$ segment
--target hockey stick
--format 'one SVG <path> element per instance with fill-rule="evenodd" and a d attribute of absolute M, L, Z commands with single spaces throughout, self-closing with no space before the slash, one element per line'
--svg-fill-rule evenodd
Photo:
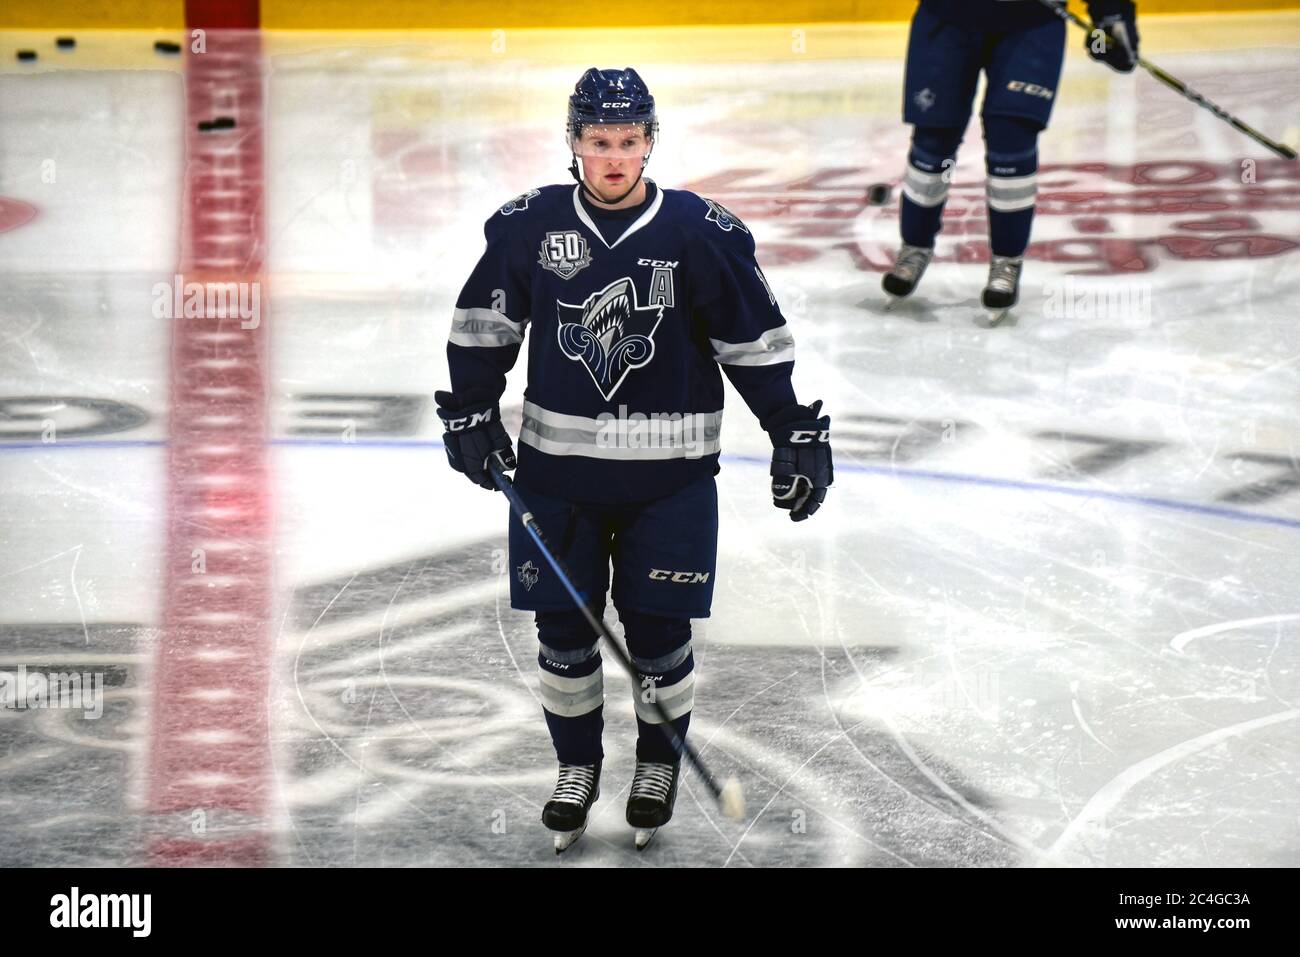
<path fill-rule="evenodd" d="M 1268 149 L 1285 159 L 1295 160 L 1298 156 L 1295 150 L 1271 139 L 1238 119 L 1171 74 L 1139 56 L 1135 62 L 1147 71 L 1157 80 L 1197 105 L 1201 106 Z M 1095 26 L 1052 0 L 1038 0 L 1045 6 L 1053 11 L 1057 16 L 1086 30 L 1091 35 L 1096 30 Z M 1110 44 L 1110 38 L 1106 37 L 1106 44 Z"/>
<path fill-rule="evenodd" d="M 606 642 L 636 685 L 638 676 L 630 659 L 601 620 L 596 617 L 575 587 L 567 570 L 548 545 L 538 524 L 498 461 L 490 460 L 489 467 L 494 481 L 507 498 L 511 507 L 590 626 Z M 675 750 L 685 755 L 717 801 L 724 815 L 732 820 L 741 821 L 744 816 L 744 801 L 742 788 L 738 780 L 732 777 L 721 787 L 691 744 L 678 736 L 665 709 L 656 697 L 652 696 L 650 702 L 661 722 L 661 728 Z"/>

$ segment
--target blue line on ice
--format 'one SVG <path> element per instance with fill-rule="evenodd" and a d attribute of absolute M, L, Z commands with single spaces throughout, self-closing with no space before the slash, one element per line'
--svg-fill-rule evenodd
<path fill-rule="evenodd" d="M 1199 504 L 1158 497 L 1054 484 L 957 473 L 844 463 L 836 463 L 836 472 L 870 474 L 903 478 L 1089 498 L 1204 515 L 1233 520 L 1300 530 L 1300 519 L 1255 513 L 1222 506 Z M 444 446 L 440 441 L 424 439 L 359 439 L 347 442 L 337 439 L 282 438 L 269 441 L 272 446 L 306 448 L 394 448 L 439 449 Z M 117 449 L 167 446 L 166 440 L 74 440 L 51 443 L 0 443 L 0 453 L 78 449 Z M 721 462 L 728 464 L 743 464 L 766 467 L 770 464 L 767 458 L 723 455 Z"/>

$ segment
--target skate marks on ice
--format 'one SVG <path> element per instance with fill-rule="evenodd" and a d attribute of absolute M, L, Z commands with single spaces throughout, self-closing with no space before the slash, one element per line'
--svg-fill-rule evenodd
<path fill-rule="evenodd" d="M 951 323 L 960 316 L 974 328 L 987 330 L 1020 325 L 1020 307 L 993 311 L 982 305 L 978 298 L 957 302 L 935 302 L 920 294 L 903 297 L 893 297 L 877 289 L 856 303 L 856 308 L 875 318 L 897 318 L 924 325 Z"/>
<path fill-rule="evenodd" d="M 632 768 L 631 687 L 612 661 L 606 671 L 606 761 L 602 792 L 586 837 L 563 858 L 575 863 L 938 865 L 947 864 L 1215 865 L 1293 860 L 1297 763 L 1290 718 L 1298 695 L 1289 528 L 1239 527 L 1197 515 L 990 487 L 938 499 L 870 475 L 846 473 L 865 501 L 881 503 L 861 525 L 798 540 L 808 559 L 800 576 L 781 537 L 732 535 L 726 582 L 714 619 L 696 624 L 699 698 L 691 735 L 719 776 L 740 775 L 752 814 L 740 828 L 726 823 L 690 774 L 685 777 L 674 820 L 638 859 L 622 814 Z M 553 759 L 535 695 L 535 635 L 530 616 L 509 610 L 501 541 L 488 540 L 300 588 L 281 645 L 294 679 L 284 777 L 292 862 L 556 863 L 538 816 L 555 778 Z M 758 627 L 780 643 L 734 644 L 726 638 Z M 809 583 L 791 602 L 773 577 Z M 988 522 L 1015 497 L 1014 522 Z M 734 507 L 724 526 L 745 528 Z"/>
<path fill-rule="evenodd" d="M 1050 499 L 1017 511 L 1016 521 L 1001 526 L 981 518 L 994 504 L 925 502 L 925 524 L 871 481 L 886 506 L 873 515 L 870 542 L 841 542 L 815 576 L 823 596 L 866 588 L 877 613 L 872 629 L 912 636 L 911 646 L 883 668 L 871 660 L 830 690 L 844 721 L 887 728 L 904 754 L 914 744 L 936 749 L 993 800 L 996 810 L 985 826 L 1025 851 L 1023 863 L 1105 866 L 1296 864 L 1300 750 L 1294 744 L 1300 652 L 1293 597 L 1285 587 L 1294 560 L 1267 543 L 1290 534 L 1229 535 L 1181 515 L 1158 515 L 1135 537 L 1124 515 L 1096 505 Z M 851 663 L 861 658 L 852 640 L 867 624 L 841 613 L 829 635 L 808 634 L 825 647 L 839 636 Z M 915 770 L 942 790 L 942 771 L 917 764 Z"/>
<path fill-rule="evenodd" d="M 877 317 L 897 317 L 911 320 L 916 323 L 938 323 L 942 317 L 925 298 L 912 296 L 904 297 L 895 297 L 888 295 L 877 286 L 869 289 L 865 297 L 857 303 L 857 307 Z"/>
<path fill-rule="evenodd" d="M 826 606 L 800 617 L 794 645 L 752 647 L 708 641 L 723 619 L 699 624 L 700 697 L 693 738 L 719 774 L 741 776 L 752 812 L 740 827 L 723 820 L 692 774 L 685 776 L 675 818 L 638 857 L 622 814 L 632 767 L 631 687 L 613 667 L 607 669 L 607 784 L 582 843 L 565 855 L 564 865 L 913 865 L 1295 863 L 1295 614 L 1253 615 L 1170 633 L 1154 627 L 1169 609 L 1191 624 L 1234 607 L 1259 607 L 1268 592 L 1206 584 L 1196 567 L 1153 569 L 1137 555 L 1127 570 L 1099 569 L 1088 584 L 1070 582 L 1063 562 L 1050 561 L 1011 603 L 989 609 L 980 604 L 980 582 L 1007 585 L 1026 542 L 1010 531 L 998 538 L 997 558 L 975 562 L 962 541 L 934 569 L 925 589 L 839 550 L 822 593 L 863 589 L 885 622 L 910 609 L 928 641 L 904 654 L 886 637 L 864 648 L 853 633 L 861 624 Z M 553 782 L 551 752 L 531 686 L 535 641 L 530 617 L 507 610 L 492 539 L 458 551 L 401 562 L 300 589 L 280 641 L 285 707 L 276 723 L 285 864 L 441 864 L 556 864 L 537 817 Z M 5 865 L 133 862 L 146 836 L 129 798 L 144 731 L 138 679 L 145 633 L 134 625 L 5 625 L 4 670 L 100 671 L 105 685 L 103 718 L 91 723 L 68 711 L 0 711 L 5 756 L 0 821 L 6 834 Z M 1150 607 L 1126 626 L 1107 619 L 1105 609 L 1137 598 Z M 1154 535 L 1148 554 L 1160 555 L 1168 544 Z"/>
<path fill-rule="evenodd" d="M 142 673 L 148 660 L 149 635 L 141 626 L 127 623 L 89 623 L 80 621 L 48 624 L 0 622 L 0 756 L 0 832 L 7 838 L 0 843 L 0 867 L 61 866 L 119 866 L 137 862 L 147 833 L 143 821 L 133 814 L 139 800 L 132 784 L 140 779 L 145 725 Z M 35 687 L 52 692 L 57 683 L 67 694 L 38 698 Z"/>
<path fill-rule="evenodd" d="M 452 552 L 430 554 L 298 589 L 279 645 L 290 685 L 280 752 L 289 862 L 309 865 L 374 864 L 556 864 L 539 812 L 554 782 L 554 760 L 535 692 L 536 638 L 531 616 L 509 610 L 501 541 L 487 538 Z M 913 771 L 886 734 L 867 726 L 845 727 L 826 707 L 825 682 L 849 671 L 842 652 L 793 647 L 752 648 L 707 642 L 707 627 L 699 627 L 696 651 L 700 696 L 691 732 L 718 775 L 740 774 L 753 812 L 743 827 L 726 822 L 692 774 L 686 773 L 674 818 L 645 853 L 636 856 L 623 812 L 632 772 L 635 728 L 629 681 L 611 660 L 606 666 L 606 757 L 601 793 L 582 841 L 563 856 L 564 864 L 871 864 L 900 866 L 968 862 L 1013 864 L 1019 856 Z M 952 767 L 943 767 L 943 778 L 968 793 L 967 803 L 986 803 Z M 876 770 L 862 774 L 863 754 L 869 754 Z"/>

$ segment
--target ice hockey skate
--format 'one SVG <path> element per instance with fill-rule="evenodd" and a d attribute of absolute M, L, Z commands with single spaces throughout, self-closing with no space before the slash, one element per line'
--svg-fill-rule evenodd
<path fill-rule="evenodd" d="M 591 765 L 574 765 L 560 764 L 557 783 L 551 798 L 543 809 L 542 822 L 554 835 L 554 847 L 557 855 L 571 847 L 585 832 L 591 807 L 599 796 L 599 785 L 601 761 Z"/>
<path fill-rule="evenodd" d="M 902 244 L 893 269 L 882 278 L 882 287 L 888 297 L 886 308 L 892 308 L 897 302 L 911 295 L 920 281 L 934 254 L 935 249 Z"/>
<path fill-rule="evenodd" d="M 627 806 L 626 816 L 628 823 L 635 828 L 635 843 L 638 851 L 643 850 L 650 842 L 659 829 L 671 819 L 680 775 L 680 761 L 673 763 L 638 761 Z"/>
<path fill-rule="evenodd" d="M 994 256 L 991 261 L 988 282 L 982 294 L 982 303 L 985 309 L 989 310 L 989 325 L 997 325 L 1005 318 L 1018 301 L 1019 281 L 1023 264 L 1023 258 L 1015 258 Z"/>

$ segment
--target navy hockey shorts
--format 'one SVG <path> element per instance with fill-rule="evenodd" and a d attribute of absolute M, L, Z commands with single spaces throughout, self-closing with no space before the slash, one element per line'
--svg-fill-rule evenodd
<path fill-rule="evenodd" d="M 1065 22 L 1056 18 L 1039 25 L 1001 33 L 978 31 L 941 19 L 920 6 L 912 20 L 905 73 L 903 122 L 923 126 L 966 129 L 981 69 L 986 72 L 988 80 L 981 115 L 1024 118 L 1046 129 L 1055 100 L 1065 53 Z"/>
<path fill-rule="evenodd" d="M 573 583 L 590 606 L 602 608 L 613 565 L 613 603 L 617 609 L 667 617 L 700 618 L 709 617 L 715 576 L 718 529 L 717 491 L 713 476 L 707 476 L 662 499 L 631 505 L 579 505 L 530 491 L 522 482 L 516 487 L 546 539 L 574 579 Z M 572 610 L 574 603 L 520 520 L 512 514 L 509 527 L 509 566 L 512 608 L 534 611 Z"/>

